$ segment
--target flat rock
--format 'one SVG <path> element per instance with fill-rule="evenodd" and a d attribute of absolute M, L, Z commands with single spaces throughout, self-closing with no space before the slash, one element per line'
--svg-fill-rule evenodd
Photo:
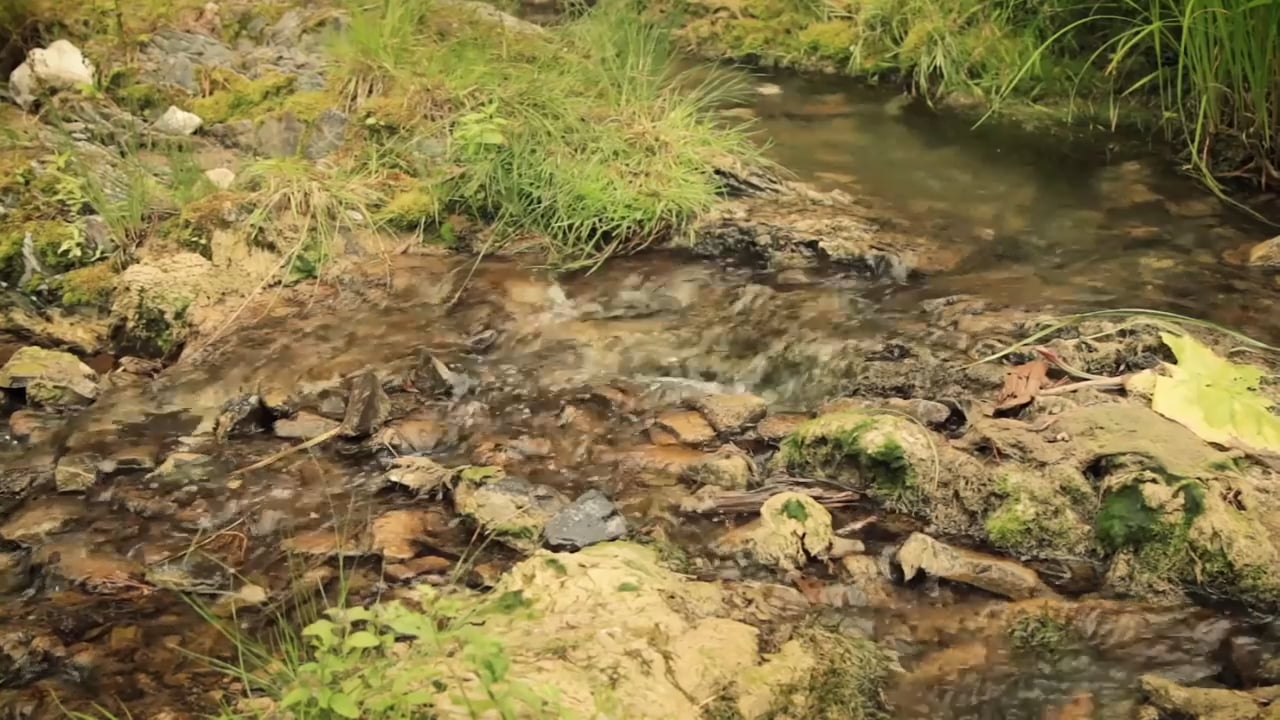
<path fill-rule="evenodd" d="M 415 414 L 390 422 L 375 435 L 374 442 L 379 445 L 383 445 L 401 454 L 410 454 L 436 451 L 451 441 L 451 434 L 447 425 L 439 417 L 423 414 Z"/>
<path fill-rule="evenodd" d="M 905 580 L 909 581 L 922 571 L 930 575 L 973 586 L 995 594 L 1014 599 L 1025 599 L 1050 593 L 1034 571 L 1013 561 L 950 546 L 919 532 L 912 534 L 897 551 L 897 560 L 902 568 Z"/>
<path fill-rule="evenodd" d="M 143 441 L 137 443 L 126 445 L 113 451 L 105 458 L 99 461 L 97 468 L 100 473 L 107 475 L 130 472 L 149 471 L 156 469 L 161 447 L 158 441 L 149 442 Z"/>
<path fill-rule="evenodd" d="M 325 558 L 338 556 L 347 557 L 359 557 L 369 553 L 369 544 L 367 538 L 355 537 L 348 533 L 335 529 L 322 529 L 302 533 L 286 539 L 282 545 L 290 552 L 301 555 Z"/>
<path fill-rule="evenodd" d="M 11 541 L 26 542 L 36 541 L 64 531 L 85 514 L 85 508 L 83 500 L 55 497 L 46 497 L 26 505 L 8 517 L 0 527 L 0 538 Z"/>
<path fill-rule="evenodd" d="M 670 433 L 677 442 L 688 445 L 700 445 L 710 442 L 716 438 L 716 431 L 711 425 L 699 412 L 687 410 L 669 412 L 659 416 L 655 421 L 655 426 Z"/>
<path fill-rule="evenodd" d="M 431 524 L 431 514 L 425 511 L 404 509 L 389 511 L 374 519 L 370 528 L 371 550 L 391 562 L 411 559 L 418 555 L 420 548 L 424 546 Z"/>
<path fill-rule="evenodd" d="M 394 580 L 403 581 L 424 575 L 445 573 L 453 567 L 453 563 L 446 558 L 435 556 L 424 556 L 410 559 L 400 563 L 389 564 L 384 567 L 384 573 Z"/>
<path fill-rule="evenodd" d="M 705 454 L 695 449 L 676 445 L 647 445 L 621 453 L 618 458 L 620 470 L 626 473 L 633 473 L 641 476 L 640 480 L 647 484 L 659 485 L 664 484 L 674 484 L 688 466 L 702 460 Z"/>
<path fill-rule="evenodd" d="M 766 441 L 775 443 L 781 441 L 810 419 L 808 415 L 797 413 L 769 414 L 757 424 L 756 431 L 759 437 Z"/>
<path fill-rule="evenodd" d="M 203 481 L 207 479 L 218 470 L 218 465 L 212 457 L 203 454 L 184 452 L 175 452 L 166 457 L 163 463 L 157 468 L 146 476 L 147 480 L 163 484 L 180 485 Z"/>
<path fill-rule="evenodd" d="M 738 432 L 764 418 L 767 413 L 767 401 L 753 394 L 739 393 L 704 396 L 694 401 L 693 405 L 718 433 L 725 434 Z"/>
<path fill-rule="evenodd" d="M 1140 688 L 1150 703 L 1164 715 L 1191 720 L 1261 720 L 1264 716 L 1262 705 L 1258 700 L 1246 693 L 1227 689 L 1186 687 L 1167 679 L 1154 675 L 1144 675 L 1139 680 Z"/>
<path fill-rule="evenodd" d="M 101 458 L 95 454 L 83 453 L 75 455 L 68 455 L 59 459 L 54 472 L 55 485 L 58 492 L 65 493 L 84 492 L 93 486 L 99 478 L 99 465 Z"/>
<path fill-rule="evenodd" d="M 305 412 L 299 412 L 292 418 L 277 420 L 273 426 L 273 433 L 278 437 L 285 439 L 309 440 L 329 432 L 338 427 L 340 423 L 321 416 Z"/>
<path fill-rule="evenodd" d="M 58 415 L 46 414 L 30 409 L 21 409 L 12 413 L 9 419 L 9 434 L 12 439 L 23 442 L 38 443 L 50 436 L 62 422 Z"/>
<path fill-rule="evenodd" d="M 206 170 L 204 174 L 207 180 L 216 188 L 220 190 L 226 190 L 232 187 L 236 178 L 236 173 L 227 168 L 215 168 Z"/>
<path fill-rule="evenodd" d="M 35 550 L 32 557 L 33 563 L 43 568 L 45 573 L 55 575 L 76 584 L 93 593 L 109 594 L 122 590 L 137 589 L 146 574 L 141 565 L 118 554 L 89 547 L 80 542 L 61 541 L 44 545 Z"/>
<path fill-rule="evenodd" d="M 533 484 L 521 479 L 501 476 L 472 480 L 463 471 L 461 480 L 453 493 L 454 508 L 458 513 L 470 517 L 498 539 L 517 549 L 531 551 L 539 546 L 546 522 L 568 504 L 567 499 L 559 492 L 547 486 Z"/>
<path fill-rule="evenodd" d="M 1253 266 L 1280 269 L 1280 235 L 1258 243 L 1249 248 L 1247 259 L 1248 264 Z"/>
<path fill-rule="evenodd" d="M 628 529 L 627 521 L 608 498 L 600 490 L 592 489 L 584 493 L 568 506 L 561 510 L 549 519 L 544 530 L 545 544 L 554 549 L 577 550 L 598 543 L 618 539 L 624 536 Z"/>
<path fill-rule="evenodd" d="M 78 408 L 90 404 L 98 395 L 98 376 L 96 372 L 69 353 L 28 346 L 17 351 L 0 369 L 0 387 L 11 389 L 25 389 L 28 402 L 35 405 L 53 408 Z"/>

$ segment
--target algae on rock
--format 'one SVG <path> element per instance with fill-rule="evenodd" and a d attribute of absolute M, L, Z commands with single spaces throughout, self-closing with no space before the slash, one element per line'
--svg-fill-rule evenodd
<path fill-rule="evenodd" d="M 812 558 L 826 557 L 835 537 L 830 512 L 810 496 L 794 492 L 784 492 L 772 496 L 762 504 L 759 518 L 746 525 L 728 532 L 715 544 L 715 550 L 722 554 L 748 553 L 757 562 L 787 570 L 793 570 L 803 566 Z"/>

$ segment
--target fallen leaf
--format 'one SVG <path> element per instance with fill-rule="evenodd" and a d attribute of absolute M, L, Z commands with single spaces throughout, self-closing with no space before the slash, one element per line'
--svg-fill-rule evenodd
<path fill-rule="evenodd" d="M 1234 363 L 1221 357 L 1190 336 L 1162 333 L 1161 338 L 1177 357 L 1177 365 L 1166 365 L 1168 375 L 1157 376 L 1152 394 L 1152 410 L 1183 425 L 1206 441 L 1259 454 L 1280 454 L 1280 418 L 1271 413 L 1272 402 L 1256 390 L 1266 372 L 1256 366 Z"/>
<path fill-rule="evenodd" d="M 1036 359 L 1010 369 L 1006 374 L 1004 384 L 996 400 L 995 411 L 1011 410 L 1028 404 L 1037 396 L 1041 388 L 1048 384 L 1047 373 L 1050 365 L 1045 359 Z"/>

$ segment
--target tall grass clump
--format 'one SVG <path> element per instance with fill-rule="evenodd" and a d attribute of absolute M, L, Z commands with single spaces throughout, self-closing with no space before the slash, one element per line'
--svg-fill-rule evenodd
<path fill-rule="evenodd" d="M 1242 178 L 1266 186 L 1280 180 L 1277 129 L 1280 125 L 1280 0 L 1118 0 L 1086 3 L 1088 13 L 1054 33 L 1039 49 L 1038 55 L 1066 42 L 1078 47 L 1080 33 L 1090 33 L 1097 41 L 1088 58 L 1111 78 L 1119 95 L 1129 97 L 1145 95 L 1158 98 L 1167 129 L 1185 139 L 1191 167 L 1217 189 L 1219 181 Z"/>
<path fill-rule="evenodd" d="M 402 169 L 432 184 L 432 202 L 421 203 L 424 212 L 462 212 L 493 224 L 498 239 L 538 239 L 552 265 L 563 268 L 592 265 L 612 253 L 638 247 L 673 234 L 716 201 L 720 189 L 715 172 L 725 161 L 760 158 L 743 128 L 720 125 L 713 111 L 740 90 L 726 75 L 713 74 L 697 82 L 677 68 L 667 33 L 621 2 L 604 2 L 556 28 L 540 30 L 465 15 L 470 8 L 405 0 L 384 0 L 334 39 L 335 56 L 343 67 L 345 96 L 380 134 L 376 140 L 402 161 Z M 440 157 L 422 163 L 423 152 L 404 152 L 425 143 Z M 396 224 L 413 226 L 412 218 L 399 217 Z M 370 38 L 389 38 L 386 44 L 366 41 Z"/>

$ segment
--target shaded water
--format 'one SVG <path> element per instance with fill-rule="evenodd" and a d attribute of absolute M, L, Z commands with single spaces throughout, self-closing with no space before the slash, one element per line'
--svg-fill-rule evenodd
<path fill-rule="evenodd" d="M 254 324 L 151 383 L 119 387 L 60 429 L 47 446 L 12 450 L 7 472 L 61 454 L 111 454 L 124 445 L 208 453 L 225 469 L 244 466 L 289 444 L 260 433 L 219 446 L 203 438 L 226 400 L 251 391 L 272 399 L 330 386 L 341 376 L 372 367 L 389 387 L 402 387 L 426 349 L 472 380 L 476 390 L 459 402 L 393 392 L 393 402 L 438 438 L 432 454 L 444 464 L 504 463 L 511 473 L 573 493 L 588 487 L 604 488 L 643 531 L 659 531 L 696 551 L 724 523 L 692 522 L 676 514 L 682 494 L 667 468 L 700 453 L 654 445 L 647 429 L 653 414 L 710 389 L 744 389 L 764 395 L 777 410 L 808 410 L 828 396 L 851 391 L 889 397 L 950 390 L 940 370 L 967 363 L 984 341 L 1003 340 L 1034 314 L 1132 305 L 1183 311 L 1243 329 L 1274 343 L 1280 336 L 1271 277 L 1221 262 L 1223 253 L 1270 235 L 1266 228 L 1226 211 L 1188 182 L 1139 157 L 1110 161 L 1088 141 L 962 133 L 960 124 L 910 108 L 898 115 L 880 93 L 779 78 L 782 94 L 762 96 L 756 108 L 782 162 L 806 180 L 862 196 L 973 252 L 958 271 L 904 284 L 830 272 L 756 269 L 661 252 L 615 261 L 593 275 L 555 279 L 495 260 L 482 266 L 454 308 L 444 306 L 466 265 L 436 258 L 402 258 L 368 289 L 325 289 L 300 313 L 285 306 L 253 309 Z M 121 700 L 139 716 L 207 707 L 228 684 L 174 647 L 217 655 L 226 644 L 158 579 L 214 601 L 247 581 L 285 597 L 295 578 L 281 545 L 285 540 L 422 504 L 378 485 L 380 447 L 343 442 L 238 478 L 166 485 L 129 471 L 97 484 L 85 497 L 31 497 L 13 511 L 43 517 L 66 516 L 65 527 L 34 549 L 30 582 L 15 583 L 0 605 L 0 644 L 49 647 L 22 672 L 0 665 L 0 686 L 24 688 L 5 699 L 37 706 L 48 689 L 70 699 Z M 1216 646 L 1243 622 L 1199 608 L 1156 609 L 1098 601 L 1054 605 L 1079 628 L 1085 644 L 1050 658 L 1029 659 L 1008 648 L 1009 602 L 930 582 L 923 587 L 895 588 L 882 604 L 827 600 L 835 622 L 867 630 L 900 654 L 906 674 L 888 692 L 899 718 L 1121 718 L 1131 712 L 1138 674 L 1157 670 L 1185 682 L 1213 677 L 1221 669 Z M 430 539 L 447 558 L 465 548 L 470 535 L 441 510 Z M 384 583 L 376 566 L 361 569 L 354 587 L 377 593 Z M 732 578 L 740 570 L 703 561 L 696 572 Z M 974 298 L 944 307 L 924 301 L 960 292 Z M 497 552 L 491 562 L 500 569 L 512 556 Z"/>

